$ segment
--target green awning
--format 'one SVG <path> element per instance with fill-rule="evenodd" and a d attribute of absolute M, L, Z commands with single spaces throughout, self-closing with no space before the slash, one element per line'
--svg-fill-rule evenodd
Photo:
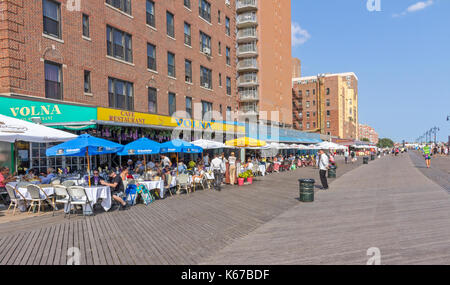
<path fill-rule="evenodd" d="M 69 126 L 71 125 L 57 126 L 50 126 L 53 128 L 66 130 L 77 131 L 86 130 L 94 128 L 96 128 L 97 125 L 96 124 L 93 124 L 89 125 L 82 125 L 76 126 L 78 125 Z"/>

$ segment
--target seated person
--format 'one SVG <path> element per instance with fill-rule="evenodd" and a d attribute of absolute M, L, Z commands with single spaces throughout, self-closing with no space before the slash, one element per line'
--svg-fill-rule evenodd
<path fill-rule="evenodd" d="M 90 184 L 95 186 L 100 185 L 101 181 L 106 179 L 102 178 L 104 177 L 101 177 L 98 170 L 94 170 L 93 172 L 93 176 L 90 179 Z"/>
<path fill-rule="evenodd" d="M 102 185 L 111 187 L 111 191 L 112 199 L 116 201 L 121 204 L 121 206 L 119 210 L 125 210 L 128 208 L 128 204 L 119 196 L 124 196 L 124 190 L 125 192 L 123 181 L 120 175 L 117 175 L 114 171 L 110 171 L 109 173 L 109 177 L 111 181 L 111 183 L 109 183 L 103 180 L 100 181 L 101 186 Z"/>
<path fill-rule="evenodd" d="M 48 168 L 47 170 L 47 174 L 46 176 L 42 176 L 40 177 L 42 185 L 43 184 L 51 184 L 51 181 L 58 176 L 54 173 L 56 171 L 52 168 Z"/>
<path fill-rule="evenodd" d="M 30 181 L 36 178 L 36 173 L 35 169 L 29 169 L 23 178 L 26 181 Z"/>
<path fill-rule="evenodd" d="M 253 165 L 251 158 L 248 158 L 248 162 L 245 167 L 246 170 L 253 170 L 254 163 Z"/>
<path fill-rule="evenodd" d="M 153 169 L 155 167 L 155 163 L 152 161 L 151 161 L 147 163 L 147 169 Z"/>
<path fill-rule="evenodd" d="M 183 162 L 179 162 L 178 168 L 177 169 L 179 174 L 183 174 L 187 171 L 187 167 L 186 166 Z"/>
<path fill-rule="evenodd" d="M 201 181 L 202 181 L 205 174 L 205 172 L 203 166 L 204 165 L 199 165 L 197 170 L 196 168 L 195 175 L 191 178 L 193 178 L 194 183 L 201 183 Z"/>

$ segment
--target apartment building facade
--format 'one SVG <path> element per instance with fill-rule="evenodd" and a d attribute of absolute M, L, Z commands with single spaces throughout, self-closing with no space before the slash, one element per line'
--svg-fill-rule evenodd
<path fill-rule="evenodd" d="M 364 139 L 368 139 L 372 144 L 378 144 L 379 140 L 379 136 L 375 129 L 368 125 L 364 124 L 359 124 L 359 138 L 360 140 Z"/>
<path fill-rule="evenodd" d="M 292 125 L 291 106 L 292 99 L 291 82 L 292 67 L 291 46 L 291 5 L 290 0 L 271 1 L 255 0 L 236 0 L 237 51 L 238 93 L 240 116 L 241 121 L 248 120 L 264 124 L 290 127 Z"/>
<path fill-rule="evenodd" d="M 293 107 L 293 113 L 294 129 L 338 137 L 342 139 L 357 139 L 359 130 L 358 117 L 358 79 L 355 73 L 340 73 L 338 74 L 323 74 L 316 76 L 294 78 L 292 91 L 293 97 L 292 105 Z"/>
<path fill-rule="evenodd" d="M 33 98 L 169 116 L 180 110 L 186 111 L 192 117 L 200 120 L 207 109 L 221 114 L 224 120 L 237 110 L 236 96 L 235 41 L 235 1 L 187 0 L 106 0 L 84 1 L 50 0 L 16 1 L 0 1 L 3 8 L 3 44 L 1 48 L 3 53 L 0 93 L 4 95 L 18 95 Z"/>

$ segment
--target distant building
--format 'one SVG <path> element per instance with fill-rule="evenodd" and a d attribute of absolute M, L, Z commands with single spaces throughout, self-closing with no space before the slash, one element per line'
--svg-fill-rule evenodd
<path fill-rule="evenodd" d="M 294 129 L 334 136 L 343 139 L 358 139 L 358 79 L 354 72 L 349 73 L 329 74 L 323 74 L 316 76 L 293 78 L 293 119 Z"/>
<path fill-rule="evenodd" d="M 379 140 L 379 136 L 375 129 L 367 125 L 361 124 L 359 126 L 359 138 L 360 140 L 365 139 L 363 138 L 369 139 L 370 142 L 374 144 L 378 144 Z"/>
<path fill-rule="evenodd" d="M 292 78 L 297 78 L 301 77 L 301 60 L 297 58 L 292 58 Z"/>

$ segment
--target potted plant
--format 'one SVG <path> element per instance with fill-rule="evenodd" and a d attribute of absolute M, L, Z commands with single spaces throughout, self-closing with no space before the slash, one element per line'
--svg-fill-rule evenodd
<path fill-rule="evenodd" d="M 243 186 L 244 184 L 244 182 L 247 177 L 247 173 L 245 172 L 241 173 L 238 176 L 238 184 L 239 186 Z"/>
<path fill-rule="evenodd" d="M 247 175 L 246 174 L 247 178 L 247 182 L 250 184 L 252 184 L 253 180 L 253 172 L 250 170 L 246 171 Z"/>

